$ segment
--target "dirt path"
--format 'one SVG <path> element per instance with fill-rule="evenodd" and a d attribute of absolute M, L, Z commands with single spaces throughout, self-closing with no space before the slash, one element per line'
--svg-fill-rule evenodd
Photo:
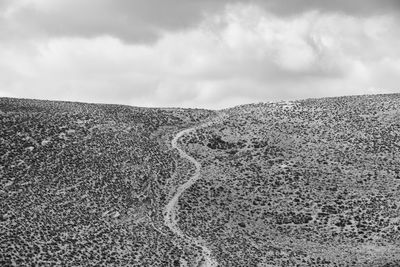
<path fill-rule="evenodd" d="M 185 159 L 191 162 L 195 167 L 195 171 L 193 175 L 183 184 L 178 187 L 175 193 L 168 203 L 165 207 L 164 224 L 177 236 L 182 239 L 187 243 L 194 245 L 198 247 L 202 250 L 202 258 L 200 266 L 207 267 L 214 267 L 218 266 L 217 261 L 212 257 L 212 253 L 203 240 L 189 236 L 182 232 L 178 225 L 177 214 L 178 216 L 178 201 L 181 195 L 197 181 L 201 178 L 200 174 L 201 164 L 196 160 L 180 148 L 178 144 L 178 140 L 183 136 L 195 130 L 197 127 L 191 128 L 178 132 L 171 142 L 172 147 L 178 150 L 180 157 Z M 214 123 L 211 121 L 199 126 L 199 128 L 206 127 Z"/>

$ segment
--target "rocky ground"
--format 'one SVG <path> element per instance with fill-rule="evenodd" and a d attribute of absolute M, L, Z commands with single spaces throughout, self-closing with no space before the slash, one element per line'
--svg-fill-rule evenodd
<path fill-rule="evenodd" d="M 289 103 L 263 104 L 243 106 L 223 111 L 229 116 L 222 122 L 200 130 L 181 140 L 183 145 L 202 164 L 202 178 L 181 199 L 180 221 L 183 228 L 191 235 L 205 238 L 222 266 L 400 266 L 400 136 L 400 95 L 350 97 L 308 100 Z"/>
<path fill-rule="evenodd" d="M 400 94 L 303 100 L 287 103 L 246 105 L 219 111 L 180 109 L 156 109 L 121 106 L 0 98 L 0 265 L 125 266 L 179 266 L 197 252 L 164 225 L 163 210 L 176 191 L 194 172 L 193 164 L 182 158 L 171 146 L 171 140 L 180 130 L 196 128 L 178 139 L 179 146 L 200 163 L 200 177 L 180 195 L 177 227 L 187 236 L 202 241 L 220 266 L 400 266 Z M 224 118 L 204 127 L 196 127 L 218 116 Z"/>
<path fill-rule="evenodd" d="M 181 128 L 186 128 L 207 117 L 214 112 L 198 110 L 149 109 L 120 106 L 9 99 L 0 99 L 0 266 L 44 265 L 79 266 L 86 265 L 99 266 L 103 265 L 134 266 L 170 266 L 177 262 L 182 251 L 172 243 L 172 235 L 163 225 L 162 210 L 167 198 L 171 174 L 175 169 L 174 152 L 167 146 L 169 138 Z"/>

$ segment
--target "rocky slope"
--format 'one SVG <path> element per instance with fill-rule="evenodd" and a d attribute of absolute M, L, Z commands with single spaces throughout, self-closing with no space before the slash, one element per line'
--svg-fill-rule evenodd
<path fill-rule="evenodd" d="M 0 266 L 46 265 L 79 266 L 85 265 L 154 266 L 167 266 L 179 261 L 181 250 L 173 244 L 173 236 L 163 224 L 162 210 L 167 201 L 168 189 L 174 184 L 170 179 L 175 169 L 175 152 L 167 144 L 177 130 L 188 127 L 212 115 L 212 111 L 169 109 L 151 109 L 122 106 L 10 99 L 5 98 L 0 100 Z"/>
<path fill-rule="evenodd" d="M 70 266 L 84 265 L 147 266 L 177 266 L 199 261 L 199 248 L 191 246 L 164 224 L 165 208 L 180 188 L 197 172 L 196 181 L 178 195 L 176 207 L 177 228 L 184 236 L 199 240 L 208 249 L 219 266 L 400 266 L 400 260 L 400 98 L 400 94 L 303 100 L 287 103 L 246 105 L 219 111 L 179 109 L 156 109 L 121 106 L 0 98 L 0 265 L 57 265 Z M 170 145 L 175 134 L 193 127 L 176 140 L 181 153 Z M 224 119 L 204 124 L 217 116 Z M 193 161 L 181 156 L 183 150 Z"/>
<path fill-rule="evenodd" d="M 193 236 L 201 235 L 207 241 L 221 266 L 400 266 L 400 260 L 400 149 L 400 95 L 391 95 L 347 97 L 309 100 L 285 103 L 248 105 L 226 110 L 227 118 L 221 123 L 199 129 L 181 140 L 187 151 L 202 164 L 201 174 L 203 178 L 188 191 L 181 200 L 180 222 L 183 229 Z"/>

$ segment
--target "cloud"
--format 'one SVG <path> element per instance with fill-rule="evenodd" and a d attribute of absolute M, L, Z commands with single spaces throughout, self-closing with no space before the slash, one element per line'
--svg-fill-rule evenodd
<path fill-rule="evenodd" d="M 288 15 L 298 14 L 304 12 L 313 11 L 317 11 L 331 13 L 339 13 L 347 15 L 359 15 L 363 16 L 376 15 L 380 15 L 390 13 L 398 13 L 400 10 L 400 2 L 397 0 L 387 0 L 383 1 L 377 0 L 338 0 L 332 1 L 310 0 L 265 0 L 267 1 L 260 0 L 252 2 L 264 7 L 267 10 L 275 14 Z"/>
<path fill-rule="evenodd" d="M 146 43 L 156 41 L 165 31 L 180 31 L 194 26 L 201 21 L 208 12 L 215 12 L 223 8 L 225 1 L 216 1 L 206 0 L 202 1 L 188 0 L 167 0 L 163 1 L 153 0 L 121 0 L 117 1 L 109 0 L 18 0 L 8 3 L 8 23 L 29 28 L 31 32 L 46 36 L 79 37 L 87 38 L 108 35 L 118 38 L 127 42 Z"/>
<path fill-rule="evenodd" d="M 352 94 L 398 92 L 400 60 L 398 25 L 398 18 L 394 15 L 353 16 L 345 13 L 327 13 L 315 10 L 288 16 L 282 16 L 255 5 L 231 4 L 219 12 L 209 15 L 185 30 L 166 32 L 151 44 L 125 41 L 114 35 L 52 36 L 5 42 L 0 43 L 0 94 L 10 96 L 126 104 L 142 106 L 169 106 L 221 108 L 238 104 L 263 101 Z"/>
<path fill-rule="evenodd" d="M 152 43 L 156 41 L 168 32 L 184 31 L 199 25 L 206 17 L 220 13 L 227 6 L 236 4 L 249 5 L 264 9 L 266 12 L 278 15 L 298 15 L 312 11 L 317 11 L 327 13 L 339 13 L 358 16 L 364 16 L 399 13 L 400 7 L 400 0 L 354 0 L 350 1 L 346 0 L 327 1 L 313 0 L 210 0 L 121 0 L 117 1 L 109 0 L 19 0 L 0 0 L 0 12 L 5 13 L 1 22 L 0 30 L 7 30 L 7 36 L 26 37 L 36 36 L 59 37 L 77 37 L 88 38 L 109 35 L 129 43 Z"/>

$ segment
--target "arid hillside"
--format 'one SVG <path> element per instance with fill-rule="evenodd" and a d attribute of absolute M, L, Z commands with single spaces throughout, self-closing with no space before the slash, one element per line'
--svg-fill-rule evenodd
<path fill-rule="evenodd" d="M 181 139 L 182 146 L 202 164 L 201 178 L 180 200 L 180 226 L 193 236 L 200 235 L 206 240 L 221 266 L 400 266 L 400 94 L 394 95 L 362 96 L 306 100 L 288 103 L 246 105 L 222 111 L 226 113 L 226 118 L 220 123 L 199 129 Z"/>
<path fill-rule="evenodd" d="M 210 111 L 194 110 L 137 108 L 125 106 L 26 100 L 4 98 L 0 100 L 0 266 L 46 265 L 77 266 L 87 265 L 98 266 L 103 265 L 166 266 L 171 265 L 180 258 L 181 251 L 173 243 L 162 223 L 162 209 L 168 194 L 170 175 L 175 170 L 174 153 L 168 146 L 172 134 L 181 128 L 188 128 L 214 113 Z"/>
<path fill-rule="evenodd" d="M 245 105 L 223 110 L 137 108 L 126 106 L 0 98 L 0 265 L 79 266 L 383 266 L 400 266 L 400 94 L 359 96 Z"/>

